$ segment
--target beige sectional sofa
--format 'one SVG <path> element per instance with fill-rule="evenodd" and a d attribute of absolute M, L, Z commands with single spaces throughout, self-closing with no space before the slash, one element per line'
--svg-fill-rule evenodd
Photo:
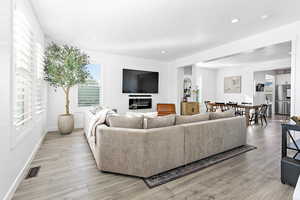
<path fill-rule="evenodd" d="M 147 177 L 196 161 L 246 144 L 246 122 L 244 117 L 232 117 L 228 118 L 224 118 L 183 124 L 160 128 L 144 129 L 115 128 L 102 125 L 97 127 L 95 140 L 88 140 L 97 164 L 98 170 L 142 177 Z"/>

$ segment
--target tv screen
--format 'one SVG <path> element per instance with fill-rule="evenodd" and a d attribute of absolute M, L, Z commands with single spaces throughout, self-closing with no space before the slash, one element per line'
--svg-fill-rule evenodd
<path fill-rule="evenodd" d="M 157 72 L 144 71 L 127 69 L 123 69 L 123 93 L 158 93 L 159 73 Z"/>

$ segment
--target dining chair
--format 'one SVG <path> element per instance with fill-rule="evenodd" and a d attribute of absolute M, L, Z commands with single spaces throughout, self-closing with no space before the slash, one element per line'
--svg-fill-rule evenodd
<path fill-rule="evenodd" d="M 237 114 L 239 115 L 243 115 L 242 116 L 246 114 L 245 111 L 245 109 L 243 108 L 238 108 L 237 110 Z M 241 105 L 252 105 L 252 103 L 250 102 L 241 102 Z"/>
<path fill-rule="evenodd" d="M 204 102 L 206 108 L 206 112 L 215 112 L 216 111 L 214 107 L 215 106 L 213 106 L 209 104 L 211 101 L 207 100 L 205 101 Z"/>
<path fill-rule="evenodd" d="M 261 123 L 262 126 L 263 124 L 263 120 L 266 124 L 267 126 L 267 113 L 268 105 L 266 104 L 262 104 L 256 112 L 251 115 L 250 119 L 249 120 L 251 124 L 252 122 L 260 119 Z"/>
<path fill-rule="evenodd" d="M 209 105 L 210 101 L 204 101 L 205 106 L 206 108 L 206 112 L 209 112 L 210 110 L 210 106 Z"/>
<path fill-rule="evenodd" d="M 217 105 L 216 108 L 217 111 L 218 109 L 222 111 L 221 112 L 227 111 L 226 110 L 226 104 L 223 102 L 216 102 L 215 104 Z"/>
<path fill-rule="evenodd" d="M 241 102 L 242 105 L 252 105 L 252 103 L 250 102 Z"/>
<path fill-rule="evenodd" d="M 227 108 L 227 110 L 234 110 L 236 116 L 237 114 L 238 116 L 237 110 L 238 112 L 238 108 L 237 105 L 239 104 L 232 102 L 230 102 L 226 104 Z"/>

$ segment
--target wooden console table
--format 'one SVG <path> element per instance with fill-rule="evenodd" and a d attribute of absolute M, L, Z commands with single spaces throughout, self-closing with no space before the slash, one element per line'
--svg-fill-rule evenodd
<path fill-rule="evenodd" d="M 191 115 L 198 114 L 200 111 L 199 107 L 199 103 L 197 102 L 181 102 L 181 115 Z"/>

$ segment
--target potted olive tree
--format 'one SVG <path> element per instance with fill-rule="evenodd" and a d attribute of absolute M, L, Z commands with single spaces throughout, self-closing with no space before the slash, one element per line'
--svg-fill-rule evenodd
<path fill-rule="evenodd" d="M 72 114 L 70 114 L 70 101 L 69 97 L 70 89 L 77 84 L 81 84 L 85 82 L 89 76 L 89 72 L 87 71 L 86 66 L 89 62 L 89 57 L 83 52 L 78 48 L 66 45 L 63 46 L 53 43 L 47 47 L 45 53 L 44 67 L 45 77 L 44 79 L 52 86 L 55 88 L 61 87 L 64 92 L 65 96 L 65 113 L 58 116 L 58 128 L 61 134 L 68 134 L 72 132 L 74 128 L 74 118 Z"/>

